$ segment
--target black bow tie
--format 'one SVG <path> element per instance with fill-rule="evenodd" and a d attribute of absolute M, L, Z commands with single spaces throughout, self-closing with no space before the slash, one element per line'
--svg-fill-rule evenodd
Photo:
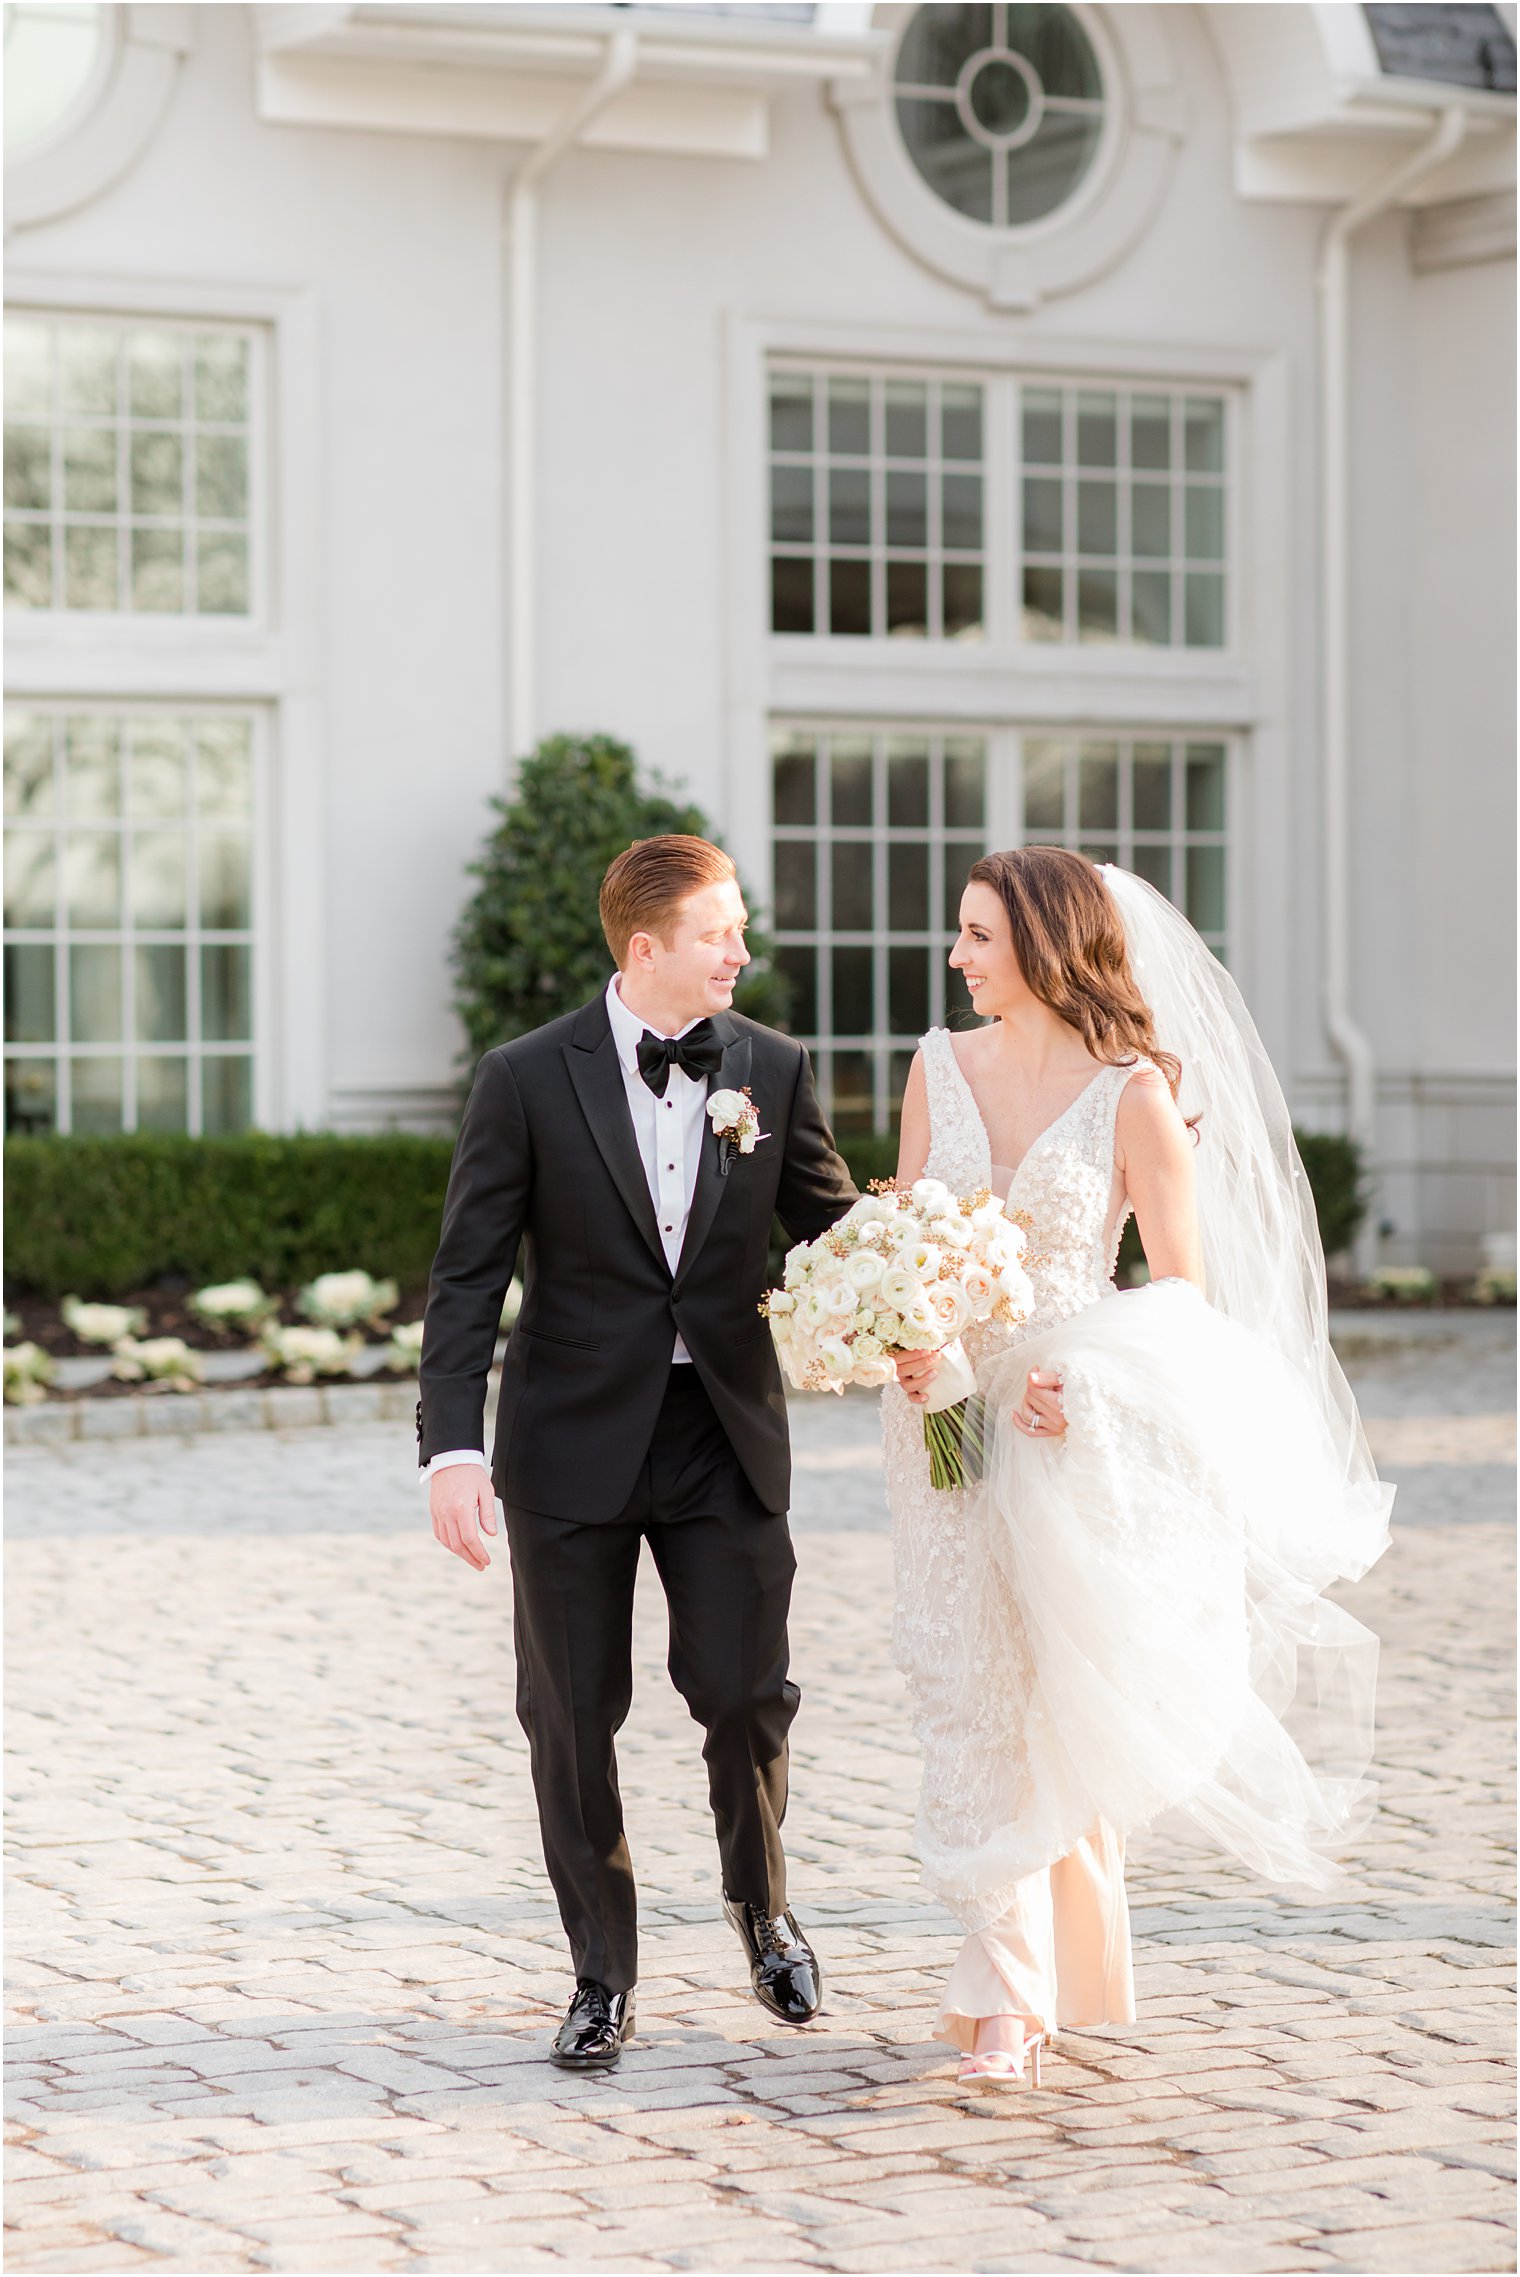
<path fill-rule="evenodd" d="M 666 1091 L 670 1066 L 680 1066 L 691 1077 L 705 1077 L 716 1073 L 720 1065 L 724 1048 L 714 1033 L 711 1021 L 703 1019 L 680 1038 L 662 1038 L 645 1029 L 636 1048 L 641 1077 L 657 1097 Z"/>

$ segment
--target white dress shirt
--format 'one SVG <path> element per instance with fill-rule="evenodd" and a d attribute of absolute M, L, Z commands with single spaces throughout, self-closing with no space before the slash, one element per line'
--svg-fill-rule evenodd
<path fill-rule="evenodd" d="M 666 1259 L 673 1276 L 682 1250 L 691 1208 L 704 1133 L 707 1080 L 672 1064 L 663 1095 L 656 1097 L 639 1070 L 637 1049 L 647 1025 L 622 1002 L 615 973 L 605 995 L 614 1046 L 621 1066 L 630 1116 Z M 482 1450 L 450 1450 L 436 1455 L 418 1475 L 425 1480 L 442 1468 L 468 1463 L 490 1468 Z M 672 1355 L 673 1364 L 690 1363 L 690 1354 L 677 1334 Z M 675 1033 L 682 1037 L 700 1022 L 701 1014 Z"/>

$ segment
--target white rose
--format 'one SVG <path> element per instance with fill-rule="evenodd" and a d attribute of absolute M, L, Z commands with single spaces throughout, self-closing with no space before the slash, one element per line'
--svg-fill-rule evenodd
<path fill-rule="evenodd" d="M 771 1319 L 784 1317 L 796 1311 L 797 1303 L 796 1296 L 786 1290 L 770 1291 L 768 1299 L 768 1308 Z"/>
<path fill-rule="evenodd" d="M 959 1250 L 969 1248 L 973 1238 L 971 1229 L 967 1220 L 959 1215 L 954 1217 L 944 1216 L 933 1219 L 926 1231 L 942 1246 Z"/>
<path fill-rule="evenodd" d="M 841 1384 L 849 1378 L 853 1371 L 853 1357 L 849 1343 L 842 1336 L 830 1336 L 821 1340 L 819 1346 L 819 1356 L 826 1372 L 832 1382 Z"/>
<path fill-rule="evenodd" d="M 808 1245 L 798 1245 L 788 1253 L 785 1261 L 783 1277 L 785 1287 L 790 1290 L 795 1289 L 807 1278 L 811 1265 Z"/>
<path fill-rule="evenodd" d="M 877 1318 L 875 1310 L 870 1305 L 861 1305 L 853 1317 L 852 1326 L 857 1335 L 875 1333 Z"/>
<path fill-rule="evenodd" d="M 857 1363 L 865 1363 L 879 1359 L 883 1355 L 884 1347 L 879 1337 L 869 1331 L 858 1334 L 854 1339 L 853 1350 Z"/>
<path fill-rule="evenodd" d="M 900 1313 L 906 1311 L 914 1302 L 919 1292 L 919 1285 L 915 1276 L 901 1266 L 890 1270 L 884 1275 L 879 1292 L 881 1301 Z"/>
<path fill-rule="evenodd" d="M 886 1271 L 884 1260 L 871 1249 L 859 1249 L 845 1262 L 845 1279 L 856 1292 L 863 1293 L 879 1288 Z"/>
<path fill-rule="evenodd" d="M 958 1281 L 942 1281 L 926 1292 L 926 1302 L 929 1312 L 948 1340 L 958 1337 L 973 1317 L 970 1301 Z"/>
<path fill-rule="evenodd" d="M 748 1104 L 741 1092 L 731 1089 L 721 1089 L 708 1095 L 705 1109 L 715 1125 L 736 1122 L 744 1116 Z"/>
<path fill-rule="evenodd" d="M 911 1198 L 915 1207 L 926 1217 L 938 1216 L 955 1209 L 956 1201 L 948 1186 L 938 1179 L 921 1178 L 911 1187 Z"/>
<path fill-rule="evenodd" d="M 997 1286 L 992 1274 L 980 1265 L 970 1264 L 960 1274 L 960 1283 L 975 1318 L 981 1320 L 989 1316 L 997 1299 Z"/>

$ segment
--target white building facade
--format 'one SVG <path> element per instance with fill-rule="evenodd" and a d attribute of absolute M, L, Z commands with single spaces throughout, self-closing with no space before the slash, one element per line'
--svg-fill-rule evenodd
<path fill-rule="evenodd" d="M 944 955 L 966 862 L 989 846 L 1060 840 L 1143 871 L 1177 899 L 1242 981 L 1301 1123 L 1360 1135 L 1377 1171 L 1371 1254 L 1462 1273 L 1513 1223 L 1514 10 L 1464 6 L 647 6 L 339 5 L 85 7 L 40 0 L 7 16 L 7 1128 L 445 1127 L 459 1068 L 447 950 L 495 794 L 542 733 L 615 733 L 702 805 L 759 893 L 839 1127 L 886 1129 L 917 1033 L 949 1008 Z"/>

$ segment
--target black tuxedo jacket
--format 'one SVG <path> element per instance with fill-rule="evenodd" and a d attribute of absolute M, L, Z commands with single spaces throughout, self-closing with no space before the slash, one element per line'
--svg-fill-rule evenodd
<path fill-rule="evenodd" d="M 776 1214 L 793 1240 L 815 1239 L 847 1210 L 856 1193 L 817 1104 L 807 1054 L 793 1039 L 731 1013 L 712 1019 L 724 1055 L 708 1089 L 750 1088 L 766 1140 L 721 1173 L 720 1144 L 706 1121 L 687 1231 L 674 1276 L 665 1259 L 603 996 L 577 1011 L 487 1053 L 480 1061 L 454 1153 L 425 1314 L 418 1409 L 419 1458 L 483 1443 L 484 1396 L 503 1299 L 522 1250 L 523 1305 L 505 1357 L 491 1469 L 497 1493 L 511 1506 L 591 1522 L 614 1520 L 629 1501 L 665 1393 L 676 1332 L 682 1337 L 748 1479 L 767 1510 L 785 1511 L 790 1495 L 790 1450 L 781 1377 L 767 1324 L 756 1309 L 767 1284 L 768 1231 Z"/>

